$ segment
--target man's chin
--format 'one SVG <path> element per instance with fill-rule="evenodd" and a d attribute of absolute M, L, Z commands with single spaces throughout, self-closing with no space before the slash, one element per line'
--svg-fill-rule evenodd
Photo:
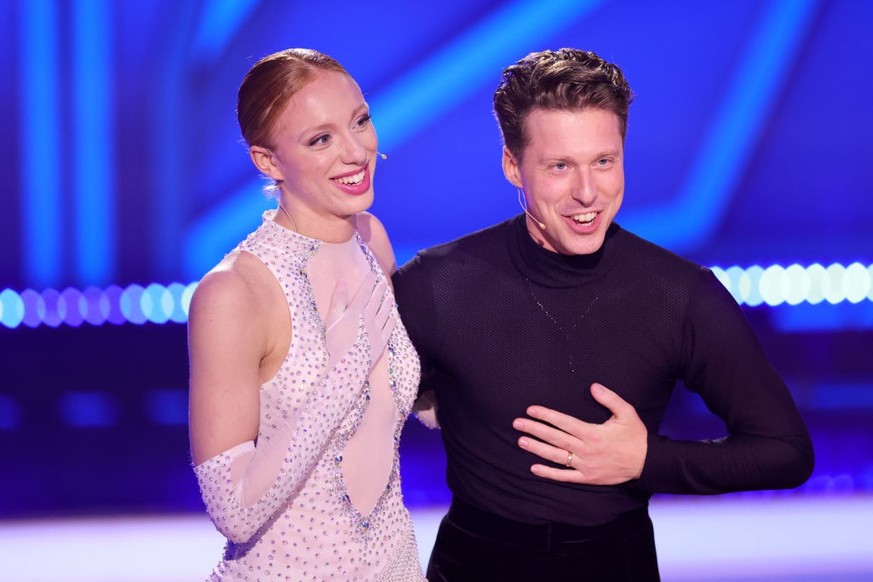
<path fill-rule="evenodd" d="M 575 238 L 575 240 L 569 241 L 567 245 L 562 245 L 561 254 L 572 255 L 587 255 L 596 253 L 602 247 L 604 238 L 599 232 L 591 235 L 586 235 L 583 240 L 578 240 L 578 234 Z"/>

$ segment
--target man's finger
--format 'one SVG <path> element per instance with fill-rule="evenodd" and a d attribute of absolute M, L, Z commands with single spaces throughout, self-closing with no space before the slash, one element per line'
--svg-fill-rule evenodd
<path fill-rule="evenodd" d="M 552 462 L 558 465 L 562 465 L 566 466 L 569 459 L 570 446 L 568 444 L 566 448 L 552 445 L 536 440 L 536 439 L 522 436 L 518 440 L 519 447 L 526 451 L 536 455 L 541 458 Z"/>
<path fill-rule="evenodd" d="M 574 469 L 560 469 L 537 464 L 531 466 L 531 472 L 540 477 L 546 478 L 551 480 L 572 483 L 578 483 L 582 484 L 588 482 L 583 473 Z"/>
<path fill-rule="evenodd" d="M 584 438 L 586 432 L 591 425 L 574 417 L 543 406 L 535 405 L 527 408 L 527 414 L 534 418 L 542 421 L 560 429 L 579 438 Z"/>
<path fill-rule="evenodd" d="M 617 418 L 622 418 L 632 414 L 636 414 L 635 410 L 632 405 L 627 402 L 616 393 L 610 389 L 599 383 L 593 383 L 591 389 L 592 397 L 599 403 L 608 409 Z"/>
<path fill-rule="evenodd" d="M 555 447 L 569 449 L 577 445 L 578 435 L 573 435 L 553 427 L 534 420 L 520 418 L 513 421 L 513 427 L 517 430 L 524 432 Z"/>

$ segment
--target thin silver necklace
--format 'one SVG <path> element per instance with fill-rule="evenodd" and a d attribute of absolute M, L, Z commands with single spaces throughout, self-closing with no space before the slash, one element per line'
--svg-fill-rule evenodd
<path fill-rule="evenodd" d="M 600 297 L 596 295 L 585 309 L 573 322 L 569 330 L 564 327 L 549 311 L 537 296 L 534 290 L 534 284 L 529 278 L 525 277 L 531 297 L 543 313 L 555 326 L 560 332 L 569 345 L 573 341 L 570 335 L 570 331 L 575 331 L 579 323 L 585 318 Z M 575 374 L 575 362 L 571 351 L 568 361 L 571 373 Z"/>
<path fill-rule="evenodd" d="M 300 234 L 300 232 L 294 220 L 287 211 L 284 206 L 280 203 L 279 202 L 279 207 L 285 215 L 290 221 L 292 226 L 292 230 L 293 230 L 299 234 Z"/>

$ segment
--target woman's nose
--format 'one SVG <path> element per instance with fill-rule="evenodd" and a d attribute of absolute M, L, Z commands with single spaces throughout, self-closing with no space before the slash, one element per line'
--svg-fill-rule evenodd
<path fill-rule="evenodd" d="M 352 165 L 363 165 L 367 160 L 367 151 L 360 139 L 355 135 L 348 135 L 344 141 L 341 157 L 343 162 Z"/>

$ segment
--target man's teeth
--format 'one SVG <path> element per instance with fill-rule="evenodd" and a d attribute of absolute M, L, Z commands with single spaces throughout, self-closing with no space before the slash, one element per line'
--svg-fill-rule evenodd
<path fill-rule="evenodd" d="M 593 221 L 598 214 L 595 212 L 587 212 L 589 213 L 580 214 L 572 216 L 573 220 L 578 223 L 585 224 L 589 223 Z"/>
<path fill-rule="evenodd" d="M 338 178 L 335 179 L 343 184 L 348 185 L 358 185 L 364 180 L 365 171 L 363 168 L 359 173 L 349 176 Z"/>

